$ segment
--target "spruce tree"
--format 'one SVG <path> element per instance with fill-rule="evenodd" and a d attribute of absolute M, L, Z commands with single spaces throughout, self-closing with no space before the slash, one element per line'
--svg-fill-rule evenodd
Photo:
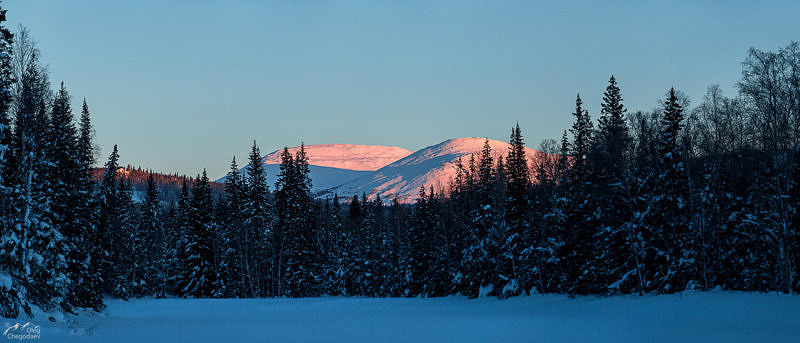
<path fill-rule="evenodd" d="M 244 263 L 246 257 L 242 252 L 246 250 L 245 241 L 245 228 L 243 224 L 243 207 L 244 187 L 235 156 L 232 160 L 229 173 L 225 179 L 225 207 L 227 211 L 223 219 L 223 252 L 221 260 L 225 267 L 224 272 L 228 291 L 226 294 L 229 296 L 244 297 L 247 283 L 247 278 L 245 274 Z"/>
<path fill-rule="evenodd" d="M 592 171 L 592 196 L 596 204 L 596 217 L 595 239 L 598 248 L 593 263 L 597 267 L 600 286 L 606 288 L 608 292 L 631 293 L 635 288 L 641 292 L 641 282 L 636 282 L 638 273 L 635 244 L 637 239 L 637 234 L 629 224 L 632 214 L 632 208 L 630 186 L 632 179 L 628 171 L 626 158 L 630 140 L 620 90 L 612 74 L 604 95 L 594 145 L 590 155 Z"/>
<path fill-rule="evenodd" d="M 341 205 L 337 194 L 335 194 L 331 204 L 328 208 L 328 217 L 326 230 L 329 243 L 326 258 L 326 279 L 325 292 L 330 295 L 347 295 L 347 277 L 349 276 L 348 265 L 349 248 L 348 244 L 348 235 L 343 224 Z"/>
<path fill-rule="evenodd" d="M 10 123 L 10 112 L 13 100 L 11 92 L 11 88 L 15 82 L 11 65 L 12 55 L 12 43 L 13 35 L 3 24 L 6 19 L 6 10 L 0 7 L 0 243 L 0 271 L 0 276 L 3 281 L 0 285 L 0 316 L 7 318 L 16 318 L 23 303 L 20 280 L 13 277 L 19 277 L 20 261 L 10 255 L 15 252 L 18 243 L 12 241 L 12 229 L 11 192 L 13 188 L 10 178 L 6 177 L 10 172 L 11 168 L 9 162 L 12 151 L 12 135 Z"/>
<path fill-rule="evenodd" d="M 163 241 L 168 238 L 163 236 L 164 232 L 163 225 L 159 217 L 160 209 L 160 201 L 155 182 L 154 174 L 151 170 L 148 174 L 144 200 L 140 207 L 141 218 L 139 222 L 136 235 L 137 239 L 141 241 L 141 246 L 142 250 L 136 255 L 137 259 L 137 264 L 141 266 L 141 271 L 142 275 L 141 279 L 144 283 L 139 286 L 135 293 L 138 295 L 149 295 L 166 296 L 166 288 L 163 282 L 166 277 L 162 259 L 165 257 L 165 252 L 166 246 Z"/>
<path fill-rule="evenodd" d="M 241 256 L 244 265 L 243 274 L 246 278 L 244 294 L 248 296 L 256 296 L 277 295 L 282 287 L 279 273 L 276 267 L 282 263 L 280 256 L 280 232 L 274 231 L 272 225 L 273 221 L 269 190 L 259 148 L 254 140 L 249 157 L 249 161 L 245 178 L 242 203 L 243 221 L 243 227 Z"/>
<path fill-rule="evenodd" d="M 284 294 L 291 297 L 305 297 L 319 295 L 321 275 L 318 246 L 316 242 L 316 229 L 312 220 L 313 216 L 312 198 L 310 194 L 311 184 L 309 173 L 308 159 L 302 144 L 293 159 L 287 148 L 283 151 L 281 165 L 281 172 L 276 183 L 276 210 L 278 214 L 278 229 L 282 234 L 282 251 L 285 256 L 285 263 L 282 270 L 285 281 Z"/>
<path fill-rule="evenodd" d="M 51 247 L 49 259 L 62 262 L 55 263 L 49 267 L 52 279 L 65 279 L 56 291 L 59 297 L 66 297 L 61 305 L 67 311 L 71 311 L 72 304 L 77 303 L 77 287 L 69 283 L 85 275 L 84 257 L 77 248 L 83 245 L 84 227 L 87 223 L 86 212 L 81 213 L 77 210 L 85 204 L 86 198 L 79 187 L 87 176 L 82 167 L 83 158 L 79 156 L 77 132 L 70 106 L 71 99 L 62 82 L 61 87 L 53 101 L 49 125 L 47 129 L 47 157 L 49 161 L 45 175 L 50 185 L 47 191 L 50 193 L 53 229 L 52 236 L 47 239 Z"/>
<path fill-rule="evenodd" d="M 491 148 L 487 139 L 480 154 L 478 174 L 473 194 L 477 205 L 471 211 L 471 222 L 468 227 L 469 233 L 467 237 L 468 242 L 463 253 L 463 260 L 461 264 L 463 269 L 462 291 L 469 297 L 478 297 L 482 290 L 488 290 L 494 294 L 497 290 L 498 280 L 495 272 L 498 255 L 499 243 L 494 239 L 498 236 L 492 233 L 498 230 L 497 221 L 498 208 L 492 193 L 492 186 L 495 180 L 495 173 Z"/>
<path fill-rule="evenodd" d="M 571 145 L 572 149 L 571 154 L 574 159 L 574 165 L 578 170 L 582 170 L 585 166 L 585 161 L 587 160 L 591 146 L 591 141 L 593 134 L 593 125 L 590 117 L 588 111 L 584 110 L 582 106 L 582 101 L 578 93 L 576 100 L 576 109 L 573 114 L 575 120 L 570 131 L 573 135 L 573 141 Z"/>
<path fill-rule="evenodd" d="M 63 243 L 57 228 L 53 226 L 54 215 L 50 207 L 53 194 L 50 190 L 48 174 L 49 157 L 47 153 L 48 112 L 49 84 L 46 71 L 39 65 L 38 55 L 34 53 L 22 74 L 13 132 L 11 160 L 8 173 L 4 178 L 13 185 L 11 201 L 10 228 L 8 233 L 16 238 L 5 241 L 4 253 L 12 280 L 24 285 L 27 301 L 48 310 L 52 309 L 63 300 L 64 281 L 63 268 Z M 28 312 L 26 303 L 21 306 Z"/>
<path fill-rule="evenodd" d="M 682 147 L 678 140 L 683 120 L 683 109 L 677 98 L 674 88 L 671 88 L 665 102 L 661 125 L 662 129 L 658 149 L 660 155 L 652 201 L 654 209 L 651 219 L 652 227 L 651 238 L 653 251 L 647 254 L 654 269 L 653 282 L 658 291 L 671 293 L 682 290 L 693 282 L 695 258 L 691 240 L 692 236 L 688 230 L 688 176 L 685 170 Z"/>
<path fill-rule="evenodd" d="M 597 271 L 594 264 L 593 257 L 595 253 L 594 237 L 596 225 L 594 214 L 596 206 L 595 200 L 592 196 L 593 186 L 591 178 L 593 170 L 590 164 L 591 140 L 594 135 L 593 125 L 587 110 L 583 109 L 581 100 L 579 95 L 576 100 L 576 109 L 573 115 L 575 120 L 570 131 L 574 137 L 570 145 L 569 143 L 571 159 L 564 184 L 567 188 L 566 197 L 562 202 L 564 210 L 564 235 L 565 239 L 562 251 L 560 255 L 565 264 L 565 278 L 568 282 L 565 288 L 570 294 L 585 294 L 597 292 Z"/>
<path fill-rule="evenodd" d="M 100 212 L 98 224 L 97 245 L 96 250 L 93 255 L 97 258 L 98 266 L 103 284 L 102 290 L 106 293 L 110 293 L 113 288 L 112 284 L 114 264 L 112 254 L 115 247 L 115 242 L 116 232 L 120 226 L 121 220 L 121 213 L 119 196 L 117 187 L 119 166 L 118 161 L 119 157 L 117 145 L 114 145 L 113 149 L 106 163 L 98 194 L 100 206 Z"/>
<path fill-rule="evenodd" d="M 191 194 L 185 175 L 182 179 L 181 189 L 178 197 L 173 220 L 173 233 L 175 241 L 169 252 L 169 261 L 168 266 L 171 271 L 168 278 L 167 283 L 171 293 L 180 296 L 185 296 L 183 291 L 185 286 L 185 280 L 184 276 L 189 274 L 185 267 L 185 261 L 189 258 L 186 254 L 190 236 L 192 211 L 191 200 Z"/>
<path fill-rule="evenodd" d="M 408 278 L 408 285 L 405 291 L 405 296 L 421 296 L 425 297 L 434 295 L 436 258 L 434 251 L 434 215 L 432 211 L 432 202 L 433 198 L 427 195 L 424 187 L 421 187 L 418 199 L 415 206 L 414 216 L 414 220 L 409 230 L 408 235 L 409 254 L 407 262 Z"/>
<path fill-rule="evenodd" d="M 144 284 L 140 254 L 144 248 L 144 241 L 137 231 L 137 225 L 139 221 L 138 212 L 133 201 L 133 190 L 129 179 L 124 177 L 119 180 L 117 187 L 117 224 L 110 233 L 111 239 L 115 243 L 111 248 L 111 259 L 112 263 L 109 282 L 111 287 L 110 294 L 123 299 L 142 295 L 140 287 Z"/>
<path fill-rule="evenodd" d="M 97 247 L 102 243 L 98 241 L 98 208 L 94 193 L 95 183 L 92 178 L 91 170 L 95 162 L 94 151 L 92 140 L 93 134 L 89 108 L 84 98 L 80 119 L 78 143 L 78 154 L 80 175 L 77 186 L 78 198 L 75 210 L 80 221 L 79 225 L 80 231 L 76 245 L 77 256 L 82 263 L 73 281 L 73 290 L 71 294 L 75 297 L 72 301 L 75 306 L 92 308 L 98 311 L 104 307 L 102 299 L 101 277 L 99 267 L 100 257 L 96 255 Z"/>
<path fill-rule="evenodd" d="M 210 297 L 216 293 L 217 282 L 216 273 L 214 269 L 214 260 L 212 243 L 213 201 L 206 171 L 204 170 L 202 175 L 198 175 L 196 183 L 193 188 L 189 208 L 190 217 L 188 219 L 184 250 L 183 268 L 179 285 L 182 296 L 201 297 Z"/>
<path fill-rule="evenodd" d="M 598 128 L 596 134 L 593 161 L 602 170 L 615 176 L 619 177 L 618 173 L 622 171 L 624 167 L 623 163 L 630 144 L 630 136 L 625 117 L 626 110 L 622 102 L 621 92 L 613 75 L 612 75 L 603 97 L 603 101 L 601 105 L 601 114 L 598 120 Z"/>
<path fill-rule="evenodd" d="M 499 267 L 501 279 L 505 280 L 502 292 L 502 296 L 519 295 L 527 278 L 522 253 L 530 242 L 530 230 L 531 224 L 529 220 L 530 210 L 530 202 L 528 195 L 531 183 L 528 164 L 523 140 L 519 123 L 511 131 L 509 151 L 506 160 L 505 208 L 504 215 L 505 230 L 502 245 L 502 261 Z"/>
<path fill-rule="evenodd" d="M 348 210 L 348 219 L 354 222 L 360 222 L 362 215 L 361 203 L 357 194 L 354 194 L 350 203 Z"/>

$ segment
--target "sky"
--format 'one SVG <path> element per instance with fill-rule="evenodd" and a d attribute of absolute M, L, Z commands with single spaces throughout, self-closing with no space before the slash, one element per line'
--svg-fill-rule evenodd
<path fill-rule="evenodd" d="M 225 174 L 232 156 L 244 163 L 254 139 L 264 153 L 301 144 L 343 143 L 399 146 L 413 151 L 451 138 L 473 136 L 507 140 L 512 126 L 518 121 L 528 145 L 535 148 L 542 139 L 559 137 L 570 124 L 577 92 L 594 118 L 598 116 L 602 94 L 612 73 L 617 78 L 628 110 L 652 110 L 671 86 L 685 92 L 697 105 L 710 84 L 719 84 L 726 94 L 733 97 L 748 48 L 774 50 L 800 38 L 800 1 L 556 1 L 549 3 L 534 1 L 207 1 L 5 0 L 9 27 L 28 26 L 40 49 L 54 84 L 64 81 L 73 98 L 73 111 L 78 114 L 81 99 L 86 98 L 93 116 L 100 164 L 118 143 L 122 163 L 165 172 L 195 175 L 206 167 L 212 180 Z"/>

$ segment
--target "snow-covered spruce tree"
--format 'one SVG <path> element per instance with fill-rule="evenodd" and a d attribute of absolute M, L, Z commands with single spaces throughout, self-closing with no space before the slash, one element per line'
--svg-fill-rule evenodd
<path fill-rule="evenodd" d="M 245 297 L 247 279 L 245 273 L 245 257 L 242 251 L 246 248 L 244 244 L 243 205 L 244 189 L 242 177 L 238 170 L 239 168 L 234 157 L 231 162 L 230 169 L 225 180 L 225 215 L 221 218 L 222 250 L 221 263 L 223 267 L 221 274 L 226 286 L 225 297 Z"/>
<path fill-rule="evenodd" d="M 171 236 L 174 241 L 168 250 L 166 268 L 170 271 L 166 280 L 168 293 L 173 295 L 182 296 L 183 284 L 183 276 L 186 272 L 184 262 L 187 257 L 185 254 L 188 243 L 188 232 L 190 229 L 190 219 L 192 214 L 191 199 L 191 194 L 185 175 L 182 179 L 181 189 L 171 215 Z"/>
<path fill-rule="evenodd" d="M 376 290 L 377 296 L 385 297 L 393 295 L 396 282 L 397 269 L 395 269 L 397 258 L 397 252 L 395 248 L 395 236 L 386 218 L 384 205 L 380 195 L 376 195 L 375 204 L 375 214 L 378 230 L 375 243 L 377 263 L 375 269 L 377 275 L 377 283 L 378 285 Z"/>
<path fill-rule="evenodd" d="M 405 296 L 418 296 L 427 297 L 444 295 L 452 286 L 452 277 L 446 267 L 446 245 L 442 236 L 443 232 L 439 206 L 441 201 L 432 187 L 427 194 L 421 186 L 420 195 L 415 206 L 412 222 L 409 229 L 407 241 L 408 247 L 408 256 L 405 261 L 408 278 Z"/>
<path fill-rule="evenodd" d="M 362 295 L 363 291 L 359 276 L 362 274 L 363 264 L 363 243 L 364 235 L 361 234 L 360 229 L 364 221 L 363 205 L 357 194 L 354 194 L 348 208 L 348 214 L 344 226 L 344 252 L 343 256 L 345 285 L 347 294 L 352 295 Z"/>
<path fill-rule="evenodd" d="M 503 281 L 502 297 L 519 295 L 524 288 L 529 288 L 530 270 L 526 267 L 530 265 L 523 255 L 523 251 L 527 249 L 530 241 L 531 227 L 530 217 L 531 205 L 528 195 L 531 186 L 530 173 L 523 140 L 519 123 L 511 131 L 509 152 L 506 159 L 505 188 L 505 202 L 504 221 L 505 225 L 504 240 L 502 244 L 502 257 L 499 264 L 500 277 Z"/>
<path fill-rule="evenodd" d="M 463 255 L 469 243 L 470 232 L 468 225 L 470 221 L 469 193 L 466 192 L 466 170 L 461 157 L 458 157 L 454 163 L 455 175 L 451 182 L 449 192 L 453 218 L 454 216 L 453 230 L 459 232 L 459 236 L 456 249 L 461 249 L 457 252 L 459 260 L 450 262 L 454 264 L 456 273 L 453 278 L 453 283 L 455 288 L 454 293 L 467 294 L 469 286 L 465 279 L 465 269 L 463 263 L 464 258 Z"/>
<path fill-rule="evenodd" d="M 347 240 L 347 234 L 343 225 L 342 210 L 338 194 L 334 194 L 333 200 L 327 208 L 327 214 L 328 218 L 326 222 L 325 233 L 326 239 L 328 246 L 326 250 L 325 275 L 325 279 L 324 290 L 326 294 L 333 295 L 347 295 L 346 283 L 348 274 L 346 260 L 348 252 L 346 244 Z"/>
<path fill-rule="evenodd" d="M 113 288 L 112 284 L 114 269 L 113 253 L 115 233 L 120 225 L 121 210 L 117 192 L 118 172 L 119 167 L 118 162 L 119 157 L 117 145 L 115 145 L 105 165 L 105 170 L 100 184 L 100 188 L 98 194 L 98 202 L 100 206 L 98 228 L 97 242 L 99 243 L 94 254 L 97 260 L 102 282 L 103 293 L 111 293 Z"/>
<path fill-rule="evenodd" d="M 361 220 L 362 214 L 361 205 L 357 194 L 354 194 L 349 205 L 348 210 L 348 219 L 355 222 Z"/>
<path fill-rule="evenodd" d="M 136 264 L 140 266 L 141 279 L 143 283 L 138 285 L 134 291 L 135 296 L 154 295 L 161 297 L 165 296 L 165 281 L 166 273 L 162 259 L 166 256 L 165 252 L 166 246 L 163 242 L 168 238 L 163 236 L 165 232 L 160 217 L 160 201 L 153 172 L 149 170 L 147 181 L 144 200 L 139 206 L 140 219 L 138 225 L 136 236 L 141 243 L 141 250 L 136 253 Z"/>
<path fill-rule="evenodd" d="M 498 211 L 496 201 L 492 193 L 492 187 L 495 177 L 491 147 L 486 139 L 480 156 L 477 180 L 472 195 L 475 201 L 475 205 L 470 214 L 471 222 L 468 227 L 467 242 L 465 249 L 462 255 L 462 266 L 461 290 L 469 297 L 476 297 L 480 295 L 499 295 L 498 279 L 496 274 L 500 244 L 495 239 L 500 236 L 494 232 L 499 231 L 498 222 Z"/>
<path fill-rule="evenodd" d="M 465 227 L 467 218 L 460 215 L 457 213 L 464 212 L 456 207 L 456 202 L 446 196 L 442 196 L 438 204 L 438 210 L 442 223 L 440 226 L 441 230 L 439 237 L 442 243 L 441 261 L 442 271 L 442 276 L 447 280 L 444 286 L 444 290 L 445 294 L 458 294 L 461 290 L 462 285 L 461 280 L 463 275 L 461 265 L 463 258 L 462 254 L 465 249 L 465 245 L 466 241 L 465 236 L 467 232 Z M 448 194 L 447 191 L 441 190 L 443 195 Z"/>
<path fill-rule="evenodd" d="M 594 234 L 595 230 L 595 206 L 592 194 L 594 188 L 591 180 L 593 172 L 589 157 L 591 145 L 591 138 L 595 135 L 591 119 L 587 110 L 583 109 L 580 95 L 576 99 L 575 121 L 570 130 L 573 136 L 570 155 L 572 160 L 562 187 L 567 187 L 566 198 L 563 202 L 565 216 L 565 242 L 563 250 L 560 255 L 565 267 L 566 291 L 571 294 L 586 294 L 598 292 L 597 273 L 593 258 L 595 254 Z"/>
<path fill-rule="evenodd" d="M 143 282 L 142 264 L 143 260 L 140 256 L 144 249 L 145 242 L 142 236 L 137 232 L 139 219 L 139 214 L 133 201 L 133 190 L 129 179 L 121 176 L 117 188 L 118 224 L 111 232 L 111 239 L 116 243 L 111 249 L 112 270 L 110 282 L 112 287 L 110 293 L 113 296 L 124 299 L 141 295 L 141 286 Z"/>
<path fill-rule="evenodd" d="M 432 278 L 430 287 L 432 296 L 444 296 L 449 294 L 454 289 L 453 280 L 456 271 L 448 269 L 448 250 L 450 249 L 447 243 L 447 231 L 452 222 L 447 220 L 447 214 L 446 200 L 443 189 L 436 192 L 432 186 L 429 193 L 429 205 L 433 227 L 432 236 L 432 254 L 434 263 L 432 269 Z"/>
<path fill-rule="evenodd" d="M 91 169 L 95 162 L 93 140 L 93 132 L 89 109 L 85 98 L 82 105 L 79 130 L 78 145 L 79 168 L 81 176 L 76 187 L 78 200 L 75 209 L 79 223 L 79 232 L 74 239 L 75 244 L 74 248 L 78 263 L 77 268 L 71 269 L 72 288 L 70 294 L 71 298 L 70 302 L 75 306 L 90 308 L 99 311 L 103 309 L 101 277 L 99 267 L 100 257 L 96 255 L 99 246 L 97 222 L 98 218 L 98 208 L 95 197 L 95 183 L 92 178 Z"/>
<path fill-rule="evenodd" d="M 283 236 L 283 252 L 285 259 L 283 270 L 285 280 L 284 295 L 292 297 L 303 297 L 316 296 L 320 294 L 321 267 L 319 257 L 319 246 L 317 241 L 316 228 L 313 222 L 312 205 L 313 201 L 310 194 L 311 181 L 308 176 L 309 172 L 308 160 L 303 144 L 292 159 L 287 148 L 283 150 L 281 164 L 281 173 L 276 184 L 276 198 L 275 205 L 278 216 L 278 227 Z"/>
<path fill-rule="evenodd" d="M 632 244 L 637 234 L 629 224 L 631 216 L 630 189 L 631 176 L 628 171 L 626 158 L 631 139 L 625 119 L 625 110 L 619 88 L 612 74 L 604 95 L 593 148 L 589 154 L 594 173 L 594 194 L 597 200 L 597 225 L 595 233 L 595 240 L 598 246 L 594 263 L 598 271 L 598 282 L 611 293 L 629 293 L 635 290 L 641 292 L 641 282 L 638 282 L 637 261 Z"/>
<path fill-rule="evenodd" d="M 183 248 L 183 266 L 179 286 L 181 295 L 191 297 L 209 297 L 214 294 L 217 283 L 213 260 L 214 258 L 212 244 L 213 201 L 206 171 L 204 170 L 202 174 L 198 175 L 195 185 L 192 190 L 192 194 L 189 206 L 189 215 L 185 237 L 185 244 Z"/>
<path fill-rule="evenodd" d="M 433 215 L 430 210 L 429 200 L 423 185 L 420 189 L 419 196 L 415 205 L 414 218 L 414 222 L 409 228 L 408 236 L 409 254 L 407 259 L 408 281 L 407 289 L 405 291 L 405 296 L 430 296 L 429 282 L 432 277 L 432 273 L 435 257 L 433 254 L 433 226 L 435 225 L 432 221 Z"/>
<path fill-rule="evenodd" d="M 89 205 L 91 187 L 88 170 L 85 164 L 86 159 L 80 147 L 80 137 L 74 122 L 70 104 L 70 97 L 62 83 L 53 103 L 47 135 L 47 153 L 49 162 L 47 176 L 51 183 L 53 223 L 64 237 L 61 247 L 67 263 L 60 267 L 67 268 L 66 272 L 69 281 L 67 299 L 62 305 L 69 312 L 73 305 L 81 306 L 78 294 L 85 285 L 81 281 L 88 273 L 87 255 L 83 249 L 85 239 L 93 224 L 92 210 Z"/>
<path fill-rule="evenodd" d="M 291 211 L 293 210 L 291 188 L 295 178 L 294 174 L 296 170 L 294 166 L 293 156 L 289 153 L 288 148 L 284 148 L 281 157 L 280 171 L 275 184 L 274 203 L 275 218 L 274 235 L 274 262 L 276 290 L 275 295 L 281 296 L 288 292 L 288 287 L 286 284 L 286 258 L 288 227 L 293 224 L 294 216 Z"/>
<path fill-rule="evenodd" d="M 219 298 L 230 298 L 235 296 L 236 287 L 232 272 L 237 268 L 228 262 L 235 262 L 235 232 L 230 231 L 227 225 L 227 217 L 230 213 L 224 195 L 220 194 L 216 198 L 214 205 L 212 227 L 213 269 L 216 275 L 216 283 L 212 297 Z"/>
<path fill-rule="evenodd" d="M 359 244 L 355 245 L 357 255 L 360 262 L 358 265 L 357 273 L 353 275 L 354 279 L 353 282 L 361 287 L 359 294 L 367 296 L 376 296 L 378 285 L 376 265 L 378 262 L 377 254 L 376 237 L 379 230 L 376 215 L 376 210 L 374 202 L 369 200 L 366 196 L 362 196 L 363 201 L 362 206 L 363 219 L 360 226 L 355 232 L 358 238 Z"/>
<path fill-rule="evenodd" d="M 563 252 L 565 248 L 566 230 L 567 190 L 564 186 L 567 182 L 569 164 L 570 144 L 565 130 L 562 136 L 558 159 L 553 169 L 553 174 L 548 176 L 547 172 L 540 172 L 536 183 L 534 192 L 541 199 L 537 205 L 537 209 L 541 215 L 538 227 L 541 232 L 541 241 L 532 247 L 538 251 L 538 264 L 534 264 L 535 271 L 533 276 L 541 279 L 536 286 L 539 292 L 549 292 L 564 293 L 566 288 L 565 266 L 563 260 L 567 256 Z"/>
<path fill-rule="evenodd" d="M 20 82 L 17 86 L 18 101 L 15 113 L 12 146 L 9 164 L 9 171 L 4 177 L 7 183 L 13 187 L 10 203 L 10 229 L 8 233 L 12 238 L 5 241 L 4 254 L 13 281 L 22 286 L 16 288 L 26 290 L 19 295 L 23 299 L 48 310 L 63 302 L 67 289 L 63 237 L 56 227 L 52 225 L 54 215 L 50 208 L 52 194 L 48 177 L 48 159 L 46 139 L 49 121 L 48 115 L 49 83 L 46 72 L 38 63 L 38 52 L 31 41 L 21 39 L 15 44 L 27 48 L 30 56 L 25 62 Z"/>
<path fill-rule="evenodd" d="M 573 136 L 571 155 L 575 162 L 573 165 L 576 169 L 580 170 L 588 168 L 586 161 L 588 159 L 592 143 L 592 138 L 594 135 L 594 130 L 591 118 L 587 110 L 583 109 L 583 104 L 579 94 L 576 96 L 576 111 L 572 115 L 576 118 L 570 130 Z"/>
<path fill-rule="evenodd" d="M 359 232 L 363 221 L 362 205 L 357 194 L 352 197 L 348 208 L 347 215 L 343 222 L 342 232 L 340 236 L 342 243 L 341 259 L 342 269 L 341 269 L 344 286 L 344 293 L 350 295 L 362 295 L 362 286 L 358 277 L 363 269 L 362 251 L 363 241 L 363 235 Z"/>
<path fill-rule="evenodd" d="M 268 185 L 260 151 L 255 140 L 249 156 L 249 161 L 243 185 L 242 200 L 242 207 L 243 231 L 241 235 L 242 242 L 240 252 L 240 258 L 243 264 L 242 269 L 245 287 L 243 293 L 246 297 L 279 295 L 282 287 L 281 275 L 277 270 L 282 262 L 280 253 L 281 243 L 281 233 L 273 230 L 273 214 Z"/>
<path fill-rule="evenodd" d="M 693 282 L 695 258 L 691 233 L 688 230 L 688 176 L 685 171 L 682 148 L 678 141 L 683 119 L 683 109 L 673 88 L 671 88 L 665 101 L 661 127 L 661 139 L 658 147 L 659 151 L 658 170 L 650 200 L 653 207 L 648 220 L 652 230 L 650 234 L 651 242 L 649 246 L 652 251 L 648 255 L 655 290 L 666 293 L 676 292 L 692 286 Z"/>
<path fill-rule="evenodd" d="M 19 257 L 10 255 L 19 252 L 18 236 L 14 235 L 15 231 L 12 227 L 12 216 L 11 205 L 13 185 L 10 178 L 6 177 L 12 168 L 9 162 L 12 152 L 12 135 L 10 123 L 10 112 L 13 100 L 11 92 L 14 82 L 13 73 L 11 64 L 13 35 L 3 24 L 6 19 L 6 10 L 0 7 L 0 281 L 0 316 L 7 318 L 14 318 L 18 316 L 20 307 L 25 305 L 23 300 L 24 292 L 19 278 L 22 274 Z"/>
<path fill-rule="evenodd" d="M 408 207 L 402 206 L 396 197 L 389 208 L 387 219 L 388 226 L 392 236 L 391 249 L 393 252 L 393 259 L 394 273 L 390 273 L 390 295 L 396 297 L 404 295 L 407 286 L 408 274 L 407 263 L 409 254 L 407 229 L 408 225 Z"/>

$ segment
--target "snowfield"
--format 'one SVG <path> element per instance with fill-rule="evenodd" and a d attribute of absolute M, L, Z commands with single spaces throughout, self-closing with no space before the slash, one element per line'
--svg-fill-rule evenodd
<path fill-rule="evenodd" d="M 584 297 L 573 298 L 553 295 L 520 297 L 504 300 L 489 298 L 471 300 L 459 297 L 419 299 L 391 298 L 387 299 L 353 298 L 273 299 L 174 299 L 110 300 L 104 315 L 85 315 L 70 323 L 35 320 L 35 324 L 41 325 L 41 342 L 330 342 L 800 342 L 800 297 L 770 294 L 754 294 L 722 292 L 656 296 Z"/>

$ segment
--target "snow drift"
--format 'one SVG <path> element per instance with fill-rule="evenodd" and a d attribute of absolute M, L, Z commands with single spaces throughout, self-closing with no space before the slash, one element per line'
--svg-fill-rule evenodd
<path fill-rule="evenodd" d="M 430 298 L 343 298 L 334 297 L 297 299 L 141 299 L 108 301 L 108 310 L 101 316 L 86 315 L 52 323 L 41 317 L 30 321 L 41 326 L 41 342 L 50 342 L 349 342 L 796 342 L 800 334 L 797 318 L 800 314 L 800 297 L 770 294 L 724 292 L 689 292 L 681 294 L 653 296 L 569 297 L 561 295 L 540 295 L 499 300 L 495 298 L 469 300 L 462 297 Z"/>

